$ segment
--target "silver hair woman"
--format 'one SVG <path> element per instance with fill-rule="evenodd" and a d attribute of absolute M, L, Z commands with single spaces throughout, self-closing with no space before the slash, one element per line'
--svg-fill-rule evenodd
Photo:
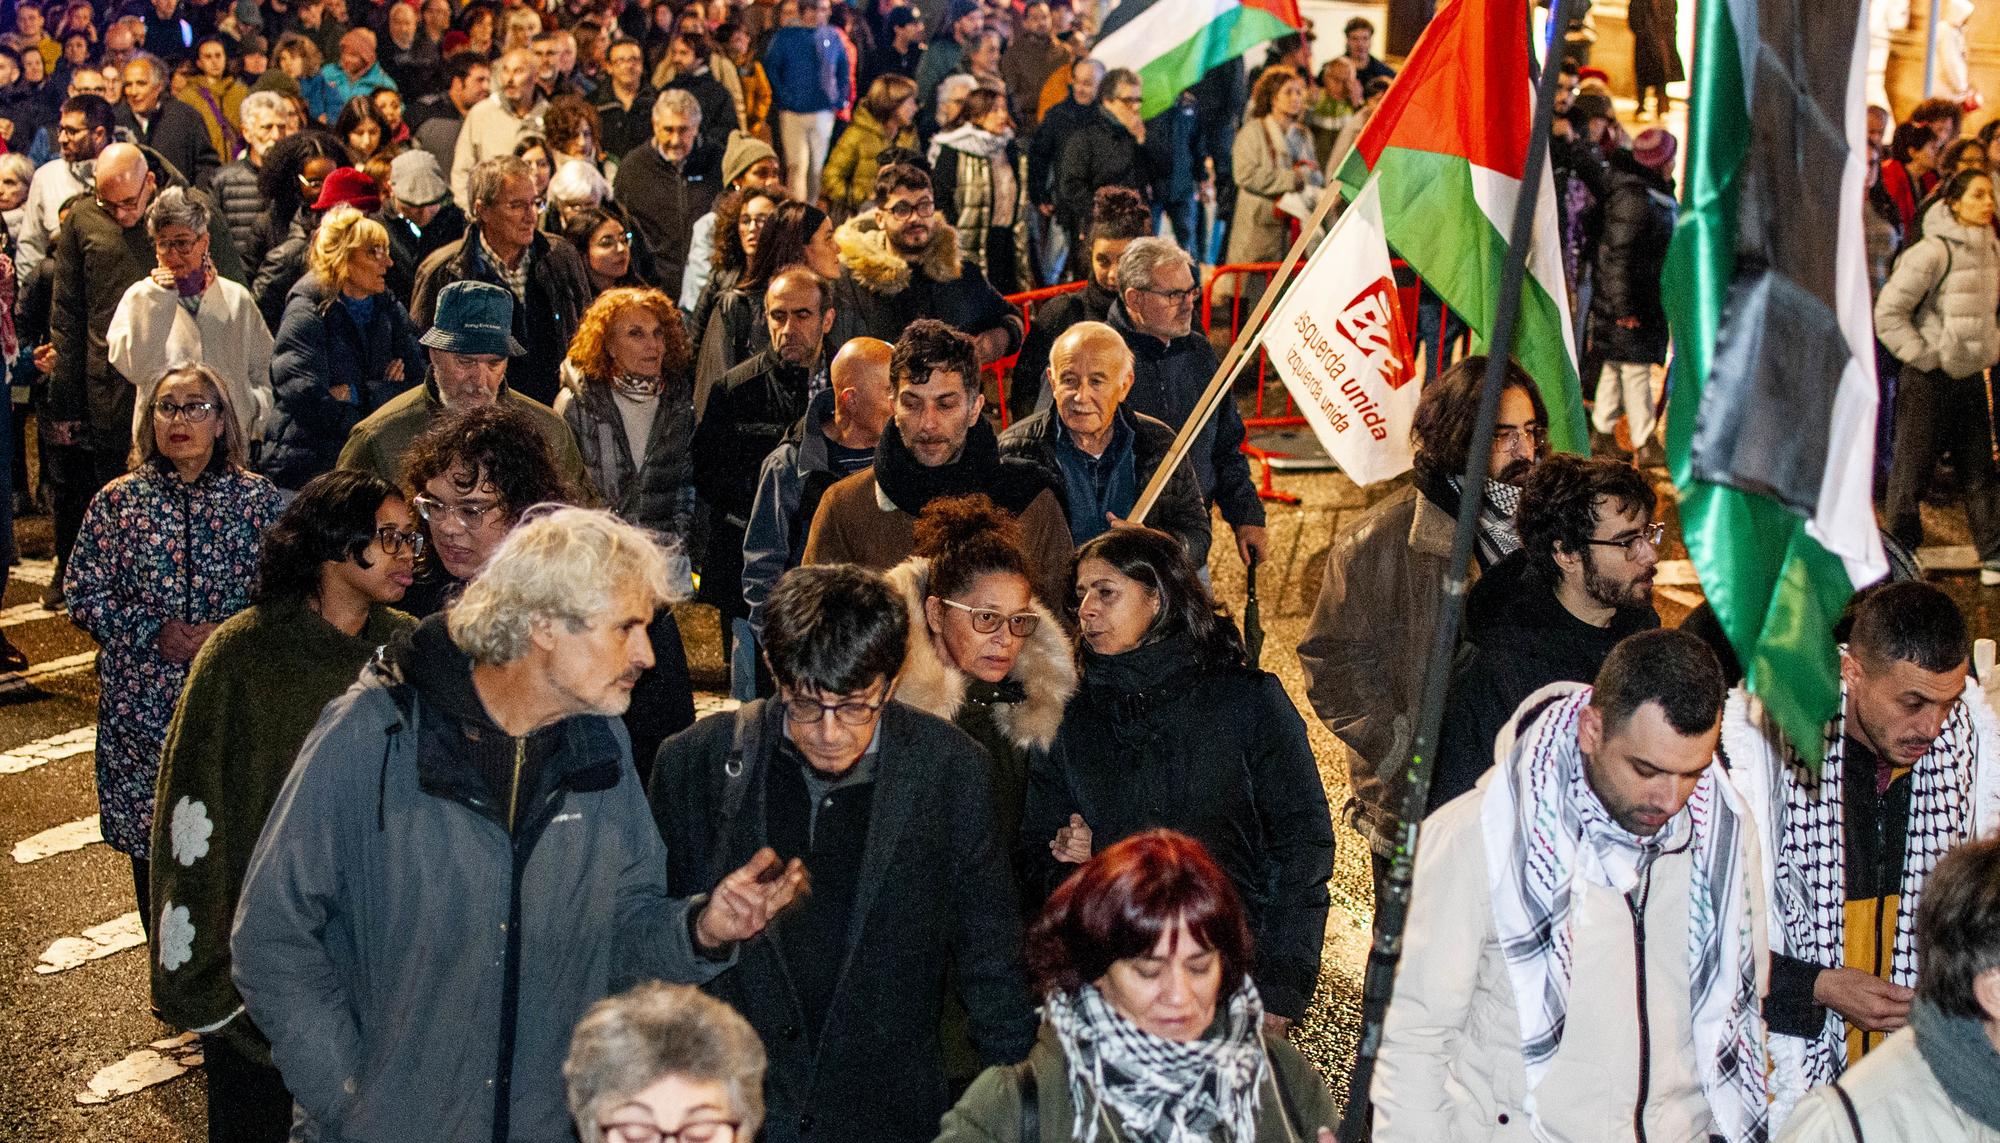
<path fill-rule="evenodd" d="M 733 1143 L 756 1138 L 764 1117 L 763 1084 L 766 1061 L 764 1049 L 748 1022 L 732 1008 L 690 986 L 651 982 L 599 1002 L 577 1024 L 563 1071 L 578 1137 L 586 1143 L 657 1143 L 670 1137 L 682 1143 Z"/>

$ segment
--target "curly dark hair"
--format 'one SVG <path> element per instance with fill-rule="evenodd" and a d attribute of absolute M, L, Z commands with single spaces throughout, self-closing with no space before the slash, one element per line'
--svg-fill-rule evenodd
<path fill-rule="evenodd" d="M 1470 355 L 1453 364 L 1442 375 L 1425 386 L 1413 418 L 1411 434 L 1414 451 L 1414 466 L 1421 477 L 1434 478 L 1457 476 L 1464 472 L 1488 362 L 1487 355 Z M 1523 391 L 1532 403 L 1537 422 L 1545 427 L 1548 423 L 1547 408 L 1532 379 L 1518 363 L 1508 360 L 1502 388 Z"/>
<path fill-rule="evenodd" d="M 1101 560 L 1138 584 L 1157 599 L 1159 607 L 1141 645 L 1180 635 L 1189 636 L 1209 667 L 1248 666 L 1248 654 L 1241 635 L 1225 607 L 1217 602 L 1201 579 L 1182 542 L 1154 528 L 1120 528 L 1104 532 L 1081 546 L 1070 559 L 1069 582 L 1075 584 L 1082 563 L 1092 559 Z M 1070 610 L 1074 615 L 1076 598 L 1072 595 Z"/>
<path fill-rule="evenodd" d="M 258 176 L 259 194 L 267 204 L 267 214 L 280 229 L 288 225 L 304 206 L 300 178 L 307 163 L 313 158 L 328 158 L 338 167 L 352 165 L 352 159 L 343 141 L 329 132 L 318 129 L 307 129 L 273 144 L 266 154 Z"/>
<path fill-rule="evenodd" d="M 1641 510 L 1650 515 L 1657 508 L 1657 493 L 1645 475 L 1628 462 L 1605 458 L 1585 458 L 1559 453 L 1539 463 L 1524 482 L 1516 522 L 1530 570 L 1543 583 L 1552 587 L 1563 577 L 1556 555 L 1585 553 L 1598 522 L 1598 501 L 1607 500 L 1620 512 Z"/>
<path fill-rule="evenodd" d="M 462 495 L 490 482 L 498 493 L 507 516 L 512 520 L 528 507 L 543 503 L 577 503 L 580 498 L 559 469 L 551 444 L 528 413 L 503 402 L 460 410 L 446 410 L 415 438 L 402 458 L 401 485 L 414 496 L 432 480 L 445 476 Z"/>
<path fill-rule="evenodd" d="M 363 553 L 374 539 L 377 512 L 388 499 L 403 499 L 402 491 L 374 474 L 348 470 L 335 470 L 320 474 L 305 485 L 264 537 L 255 602 L 262 605 L 313 600 L 319 595 L 322 563 L 352 560 L 364 568 L 370 566 Z"/>
<path fill-rule="evenodd" d="M 716 216 L 714 233 L 714 271 L 734 270 L 740 275 L 747 267 L 748 260 L 743 247 L 738 224 L 743 207 L 749 201 L 761 199 L 781 204 L 787 201 L 787 194 L 779 188 L 740 188 L 726 192 L 717 198 L 713 208 Z"/>
<path fill-rule="evenodd" d="M 930 560 L 928 594 L 948 598 L 967 590 L 975 581 L 991 573 L 1006 572 L 1032 582 L 1022 547 L 1021 527 L 1014 515 L 999 508 L 986 494 L 975 494 L 935 498 L 927 505 L 914 523 L 915 554 Z"/>
<path fill-rule="evenodd" d="M 1094 196 L 1088 233 L 1091 241 L 1104 240 L 1129 240 L 1149 236 L 1152 232 L 1151 210 L 1137 191 L 1124 186 L 1108 186 L 1097 189 Z"/>
<path fill-rule="evenodd" d="M 576 153 L 571 146 L 585 127 L 589 128 L 595 146 L 602 133 L 600 117 L 595 107 L 581 97 L 573 94 L 563 94 L 551 100 L 543 116 L 543 134 L 552 150 L 569 154 Z"/>
<path fill-rule="evenodd" d="M 927 383 L 934 372 L 941 371 L 958 374 L 968 393 L 977 392 L 981 382 L 975 345 L 970 336 L 936 319 L 919 319 L 907 327 L 895 343 L 891 360 L 892 393 L 907 385 Z"/>

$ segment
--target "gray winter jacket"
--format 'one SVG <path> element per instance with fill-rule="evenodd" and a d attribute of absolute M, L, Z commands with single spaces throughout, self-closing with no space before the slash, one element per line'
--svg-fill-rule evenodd
<path fill-rule="evenodd" d="M 1923 219 L 1923 237 L 1909 247 L 1896 262 L 1875 304 L 1876 336 L 1897 359 L 1920 370 L 1941 372 L 1951 378 L 1963 378 L 2000 362 L 2000 322 L 1996 322 L 1996 308 L 2000 308 L 2000 241 L 1988 227 L 1967 227 L 1953 215 L 1948 204 L 1939 201 Z"/>
<path fill-rule="evenodd" d="M 667 896 L 665 852 L 633 768 L 627 734 L 617 719 L 576 717 L 553 732 L 565 736 L 546 766 L 553 777 L 525 801 L 514 840 L 493 814 L 482 778 L 445 758 L 425 720 L 446 718 L 379 656 L 353 687 L 326 708 L 286 781 L 253 854 L 232 934 L 233 978 L 305 1118 L 292 1137 L 321 1143 L 374 1143 L 415 1138 L 535 1143 L 572 1138 L 561 1071 L 573 1026 L 591 1003 L 638 979 L 703 983 L 729 965 L 700 956 L 688 930 L 692 902 Z"/>
<path fill-rule="evenodd" d="M 693 520 L 696 500 L 692 480 L 691 452 L 695 421 L 689 378 L 671 377 L 666 391 L 659 396 L 643 456 L 634 458 L 622 417 L 608 383 L 588 381 L 569 359 L 558 370 L 563 388 L 555 407 L 574 434 L 586 468 L 605 504 L 622 518 L 642 527 L 686 538 Z"/>

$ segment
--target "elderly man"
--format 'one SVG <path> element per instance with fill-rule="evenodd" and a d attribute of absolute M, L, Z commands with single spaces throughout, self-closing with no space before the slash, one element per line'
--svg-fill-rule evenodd
<path fill-rule="evenodd" d="M 666 60 L 674 75 L 667 87 L 685 90 L 694 95 L 702 111 L 701 139 L 710 146 L 719 149 L 725 148 L 739 125 L 735 101 L 730 92 L 711 70 L 711 60 L 718 58 L 710 53 L 706 36 L 697 34 L 681 34 L 670 42 Z"/>
<path fill-rule="evenodd" d="M 403 457 L 413 440 L 442 410 L 501 402 L 523 410 L 543 429 L 565 478 L 580 490 L 590 487 L 578 446 L 567 424 L 548 407 L 513 390 L 508 383 L 509 359 L 523 354 L 523 347 L 509 332 L 514 326 L 515 299 L 505 288 L 481 281 L 457 281 L 445 286 L 436 297 L 435 319 L 420 340 L 427 347 L 431 366 L 429 379 L 391 399 L 355 426 L 339 456 L 338 467 L 372 472 L 393 483 L 400 477 Z"/>
<path fill-rule="evenodd" d="M 536 35 L 530 45 L 537 59 L 537 95 L 544 100 L 552 100 L 560 95 L 573 94 L 587 100 L 594 95 L 595 86 L 590 79 L 577 72 L 578 47 L 575 35 L 566 29 L 552 28 Z"/>
<path fill-rule="evenodd" d="M 1334 538 L 1310 626 L 1298 649 L 1313 709 L 1346 749 L 1352 797 L 1344 810 L 1350 824 L 1370 843 L 1378 905 L 1405 808 L 1407 770 L 1429 649 L 1441 600 L 1464 470 L 1488 358 L 1476 354 L 1460 361 L 1424 389 L 1411 427 L 1415 480 L 1384 499 Z M 1476 576 L 1521 545 L 1513 523 L 1521 485 L 1545 447 L 1546 414 L 1537 388 L 1526 373 L 1511 361 L 1506 369 L 1487 473 L 1473 572 Z"/>
<path fill-rule="evenodd" d="M 1573 1143 L 1612 1137 L 1741 1143 L 1769 1138 L 1767 1062 L 1759 1006 L 1762 896 L 1755 888 L 1757 842 L 1742 801 L 1715 760 L 1723 696 L 1721 672 L 1706 646 L 1685 632 L 1655 631 L 1630 637 L 1606 660 L 1593 685 L 1570 683 L 1545 688 L 1512 714 L 1479 786 L 1442 809 L 1424 828 L 1404 948 L 1371 1090 L 1376 1143 L 1528 1139 Z"/>
<path fill-rule="evenodd" d="M 510 155 L 487 160 L 473 170 L 467 204 L 472 216 L 464 236 L 433 251 L 418 268 L 410 314 L 420 328 L 430 326 L 438 294 L 449 283 L 467 280 L 489 282 L 507 289 L 515 299 L 512 333 L 525 350 L 522 362 L 512 373 L 512 385 L 524 395 L 549 405 L 560 390 L 559 369 L 593 296 L 585 268 L 573 244 L 553 240 L 537 228 L 539 209 L 534 175 L 523 160 Z"/>
<path fill-rule="evenodd" d="M 213 182 L 214 196 L 239 250 L 250 250 L 255 242 L 256 223 L 268 205 L 258 185 L 264 156 L 275 143 L 298 132 L 302 127 L 294 106 L 276 91 L 253 91 L 244 98 L 240 111 L 242 131 L 247 146 L 243 156 L 222 166 L 216 173 Z"/>
<path fill-rule="evenodd" d="M 407 306 L 414 295 L 415 273 L 429 255 L 464 236 L 468 222 L 465 212 L 450 200 L 449 187 L 436 157 L 419 147 L 395 156 L 375 217 L 389 234 L 392 258 L 386 281 L 390 290 Z"/>
<path fill-rule="evenodd" d="M 1125 187 L 1105 187 L 1095 194 L 1088 232 L 1075 236 L 1079 258 L 1087 254 L 1088 275 L 1084 289 L 1062 294 L 1037 305 L 1009 381 L 1007 399 L 1013 420 L 1025 419 L 1040 407 L 1046 392 L 1045 375 L 1054 341 L 1073 324 L 1087 320 L 1105 322 L 1117 297 L 1117 264 L 1133 241 L 1154 233 L 1151 213 L 1143 197 Z"/>
<path fill-rule="evenodd" d="M 629 151 L 620 162 L 614 184 L 614 196 L 633 219 L 654 258 L 660 282 L 681 283 L 688 259 L 691 236 L 695 222 L 709 211 L 722 186 L 721 149 L 701 141 L 702 114 L 694 95 L 684 90 L 672 89 L 659 93 L 652 106 L 652 139 Z"/>
<path fill-rule="evenodd" d="M 740 963 L 708 986 L 743 1012 L 772 1053 L 764 1091 L 769 1143 L 825 1139 L 928 1143 L 948 1105 L 940 1028 L 947 994 L 957 993 L 986 1064 L 1016 1063 L 1032 1046 L 1036 1025 L 1020 959 L 1021 929 L 1004 841 L 998 835 L 991 761 L 949 723 L 892 700 L 909 632 L 903 601 L 878 574 L 849 566 L 799 568 L 780 581 L 767 606 L 765 651 L 778 696 L 710 717 L 662 745 L 649 793 L 666 844 L 670 891 L 700 891 L 750 855 L 771 852 L 806 864 L 814 890 L 798 910 L 774 923 L 770 938 L 744 947 Z"/>
<path fill-rule="evenodd" d="M 1124 337 L 1135 358 L 1135 381 L 1130 398 L 1134 410 L 1159 419 L 1177 431 L 1186 423 L 1220 363 L 1205 333 L 1193 328 L 1194 312 L 1201 296 L 1192 258 L 1166 238 L 1148 237 L 1133 241 L 1120 258 L 1117 280 L 1119 296 L 1106 321 Z M 1193 440 L 1189 454 L 1206 503 L 1217 505 L 1234 532 L 1238 554 L 1246 562 L 1263 556 L 1266 547 L 1265 514 L 1241 447 L 1247 433 L 1234 401 L 1224 400 Z"/>
<path fill-rule="evenodd" d="M 836 288 L 836 342 L 843 343 L 856 335 L 894 342 L 918 319 L 936 319 L 973 337 L 979 366 L 1016 352 L 1021 343 L 1022 323 L 1017 311 L 996 291 L 973 261 L 960 257 L 957 231 L 939 214 L 930 176 L 921 167 L 895 162 L 879 169 L 874 186 L 875 209 L 850 219 L 836 232 L 843 274 Z"/>
<path fill-rule="evenodd" d="M 763 849 L 700 887 L 706 899 L 668 896 L 666 855 L 648 814 L 621 723 L 637 679 L 654 661 L 645 629 L 671 591 L 667 558 L 645 534 L 605 513 L 564 507 L 517 526 L 449 613 L 433 616 L 394 643 L 328 711 L 286 782 L 251 861 L 232 937 L 233 977 L 314 1137 L 567 1138 L 562 1064 L 573 1027 L 589 1006 L 628 982 L 657 978 L 689 984 L 710 980 L 804 888 L 804 868 Z"/>
<path fill-rule="evenodd" d="M 752 630 L 761 639 L 763 608 L 781 576 L 801 563 L 807 529 L 826 490 L 839 480 L 873 466 L 877 446 L 893 412 L 891 373 L 892 345 L 877 339 L 859 337 L 841 346 L 829 369 L 830 387 L 813 397 L 806 412 L 762 462 L 743 545 L 743 594 Z"/>
<path fill-rule="evenodd" d="M 827 490 L 814 514 L 803 556 L 804 564 L 852 563 L 879 570 L 891 569 L 915 551 L 915 519 L 934 498 L 980 492 L 1019 518 L 1031 574 L 1042 602 L 1059 611 L 1071 594 L 1068 563 L 1073 548 L 1064 511 L 1049 475 L 1033 462 L 1001 457 L 993 430 L 984 415 L 977 365 L 971 338 L 939 321 L 924 318 L 913 323 L 896 342 L 890 369 L 896 410 L 879 443 L 873 468 L 846 477 Z"/>
<path fill-rule="evenodd" d="M 18 278 L 23 281 L 48 256 L 53 239 L 59 229 L 59 210 L 65 202 L 93 188 L 95 160 L 112 141 L 115 118 L 113 107 L 97 94 L 77 94 L 73 92 L 61 107 L 56 134 L 61 157 L 36 169 L 30 185 L 15 257 Z M 95 75 L 87 68 L 76 74 L 78 78 Z"/>
<path fill-rule="evenodd" d="M 1085 320 L 1072 325 L 1053 343 L 1048 377 L 1053 396 L 1052 406 L 1012 425 L 1000 438 L 1001 453 L 1034 461 L 1055 477 L 1054 486 L 1065 505 L 1072 540 L 1078 545 L 1126 521 L 1143 489 L 1150 483 L 1174 441 L 1175 431 L 1155 418 L 1133 412 L 1124 402 L 1133 385 L 1133 357 L 1121 336 L 1106 323 Z M 1211 538 L 1209 514 L 1191 466 L 1182 458 L 1145 523 L 1179 539 L 1197 566 L 1205 565 Z"/>
<path fill-rule="evenodd" d="M 117 123 L 132 132 L 134 139 L 156 151 L 179 177 L 203 189 L 209 187 L 221 162 L 199 112 L 168 93 L 171 71 L 157 56 L 140 52 L 122 67 L 123 102 L 116 108 Z"/>
<path fill-rule="evenodd" d="M 532 52 L 524 48 L 504 54 L 490 71 L 491 95 L 470 107 L 453 143 L 450 180 L 454 195 L 461 204 L 469 201 L 471 171 L 481 163 L 498 156 L 511 156 L 516 141 L 546 109 L 546 102 L 539 99 L 534 85 L 538 63 Z"/>
<path fill-rule="evenodd" d="M 346 103 L 355 96 L 370 95 L 379 90 L 397 90 L 397 84 L 380 65 L 377 56 L 377 41 L 374 31 L 357 27 L 346 32 L 340 39 L 338 62 L 325 63 L 320 72 L 302 85 L 310 113 L 316 118 L 330 124 L 337 120 Z"/>
<path fill-rule="evenodd" d="M 1873 587 L 1853 600 L 1841 653 L 1842 705 L 1824 729 L 1825 757 L 1815 767 L 1799 756 L 1754 695 L 1733 691 L 1724 720 L 1723 747 L 1764 838 L 1765 884 L 1777 887 L 1773 900 L 1771 986 L 1764 1009 L 1771 1028 L 1780 1116 L 1809 1087 L 1835 1081 L 1847 1065 L 1911 1022 L 1912 989 L 1921 987 L 1916 913 L 1931 892 L 1929 877 L 1945 850 L 2000 829 L 2000 732 L 1985 693 L 1969 673 L 1970 633 L 1958 606 L 1939 589 L 1921 581 Z"/>

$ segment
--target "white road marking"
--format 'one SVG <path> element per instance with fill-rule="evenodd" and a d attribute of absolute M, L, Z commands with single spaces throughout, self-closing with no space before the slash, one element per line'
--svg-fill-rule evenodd
<path fill-rule="evenodd" d="M 1698 576 L 1690 560 L 1660 560 L 1655 567 L 1655 586 L 1699 587 Z"/>
<path fill-rule="evenodd" d="M 43 680 L 64 677 L 84 672 L 94 668 L 98 652 L 94 649 L 50 661 L 34 664 L 22 671 L 0 674 L 0 695 L 10 694 L 27 688 Z"/>
<path fill-rule="evenodd" d="M 187 1032 L 171 1038 L 157 1041 L 99 1070 L 90 1080 L 86 1090 L 75 1095 L 76 1103 L 84 1105 L 95 1105 L 107 1103 L 174 1079 L 204 1062 L 199 1040 L 195 1033 Z"/>
<path fill-rule="evenodd" d="M 53 559 L 31 559 L 21 561 L 11 569 L 10 578 L 25 583 L 43 587 L 47 587 L 52 583 L 54 571 Z"/>
<path fill-rule="evenodd" d="M 143 946 L 145 941 L 138 912 L 132 911 L 84 931 L 81 935 L 59 938 L 46 949 L 34 969 L 37 974 L 46 975 L 65 971 L 131 948 Z"/>
<path fill-rule="evenodd" d="M 19 773 L 52 762 L 94 751 L 96 744 L 96 727 L 92 725 L 26 744 L 0 754 L 0 775 Z"/>
<path fill-rule="evenodd" d="M 737 710 L 742 705 L 741 701 L 722 693 L 706 692 L 697 692 L 694 697 L 694 706 L 698 717 L 710 714 Z"/>
<path fill-rule="evenodd" d="M 99 814 L 42 831 L 25 839 L 14 846 L 12 856 L 16 864 L 32 863 L 48 857 L 81 849 L 104 841 Z"/>
<path fill-rule="evenodd" d="M 60 617 L 60 613 L 49 611 L 39 601 L 17 605 L 0 611 L 0 629 L 4 629 L 49 619 Z"/>
<path fill-rule="evenodd" d="M 1976 547 L 1969 545 L 1941 545 L 1922 547 L 1915 553 L 1920 569 L 1926 572 L 1963 572 L 1977 570 L 1981 563 Z"/>

